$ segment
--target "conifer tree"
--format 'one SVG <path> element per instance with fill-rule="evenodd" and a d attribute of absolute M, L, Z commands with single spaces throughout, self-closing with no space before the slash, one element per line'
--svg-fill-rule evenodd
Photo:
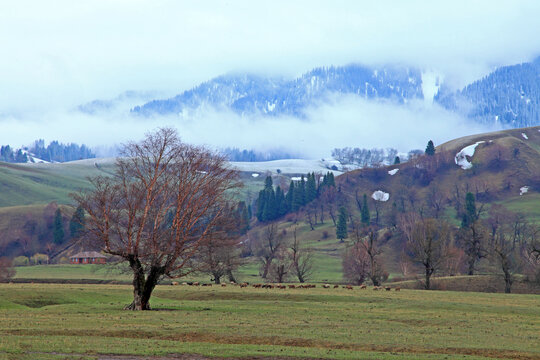
<path fill-rule="evenodd" d="M 285 201 L 286 205 L 286 212 L 294 211 L 293 208 L 293 202 L 295 187 L 294 181 L 291 180 L 289 187 L 289 189 L 286 195 Z"/>
<path fill-rule="evenodd" d="M 84 209 L 80 206 L 78 206 L 75 211 L 71 219 L 69 224 L 70 234 L 71 238 L 78 238 L 84 229 L 85 225 L 85 216 Z"/>
<path fill-rule="evenodd" d="M 265 190 L 260 190 L 257 202 L 257 209 L 256 216 L 258 220 L 262 222 L 263 220 L 263 213 L 265 206 L 266 201 L 265 194 Z"/>
<path fill-rule="evenodd" d="M 346 210 L 342 205 L 339 210 L 338 221 L 337 219 L 336 230 L 336 237 L 342 241 L 346 238 L 348 237 L 347 224 L 347 215 Z"/>
<path fill-rule="evenodd" d="M 277 218 L 286 214 L 286 202 L 283 191 L 282 190 L 280 186 L 277 186 L 275 194 L 275 209 L 276 211 L 275 218 Z"/>
<path fill-rule="evenodd" d="M 309 203 L 314 200 L 317 196 L 317 190 L 315 178 L 315 173 L 312 173 L 307 175 L 306 192 L 306 203 Z"/>
<path fill-rule="evenodd" d="M 363 194 L 363 200 L 361 212 L 361 221 L 364 226 L 368 226 L 370 223 L 370 214 L 368 205 L 367 200 L 367 195 L 365 194 Z"/>
<path fill-rule="evenodd" d="M 467 192 L 465 200 L 465 212 L 463 215 L 462 223 L 461 224 L 462 228 L 464 228 L 468 227 L 472 224 L 477 220 L 477 214 L 475 200 L 474 196 L 471 192 Z"/>
<path fill-rule="evenodd" d="M 60 209 L 57 209 L 55 213 L 54 223 L 53 238 L 54 243 L 58 245 L 63 243 L 64 241 L 64 229 L 63 225 L 62 216 Z"/>
<path fill-rule="evenodd" d="M 425 154 L 429 156 L 431 156 L 435 155 L 435 149 L 434 144 L 432 140 L 429 140 L 427 146 L 425 150 Z"/>
<path fill-rule="evenodd" d="M 306 182 L 304 176 L 302 176 L 300 182 L 299 187 L 300 199 L 301 206 L 304 206 L 306 203 Z"/>
<path fill-rule="evenodd" d="M 239 223 L 239 231 L 240 235 L 242 235 L 246 234 L 250 227 L 249 224 L 249 220 L 248 207 L 247 207 L 245 202 L 243 201 L 239 201 L 237 208 L 238 217 Z"/>
<path fill-rule="evenodd" d="M 396 156 L 394 160 L 394 165 L 400 164 L 400 157 L 398 156 Z"/>

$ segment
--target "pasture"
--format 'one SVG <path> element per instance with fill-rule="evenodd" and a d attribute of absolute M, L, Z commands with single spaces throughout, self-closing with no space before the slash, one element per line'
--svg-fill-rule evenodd
<path fill-rule="evenodd" d="M 132 312 L 122 310 L 123 306 L 131 301 L 131 287 L 122 285 L 10 284 L 0 284 L 0 359 L 125 359 L 160 358 L 204 359 L 210 357 L 225 357 L 266 359 L 273 358 L 394 359 L 540 359 L 540 299 L 538 295 L 515 295 L 414 290 L 380 291 L 338 288 L 324 289 L 319 285 L 313 289 L 275 289 L 243 288 L 229 285 L 225 287 L 158 286 L 151 302 L 154 311 Z"/>

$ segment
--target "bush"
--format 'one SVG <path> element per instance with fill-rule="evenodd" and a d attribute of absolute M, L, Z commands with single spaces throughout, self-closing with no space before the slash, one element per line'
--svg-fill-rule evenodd
<path fill-rule="evenodd" d="M 30 264 L 30 260 L 28 257 L 24 256 L 18 256 L 13 259 L 13 266 L 27 266 Z"/>

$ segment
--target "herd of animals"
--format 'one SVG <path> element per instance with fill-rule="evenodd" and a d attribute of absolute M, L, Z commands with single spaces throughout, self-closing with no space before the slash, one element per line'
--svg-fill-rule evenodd
<path fill-rule="evenodd" d="M 252 288 L 281 289 L 297 289 L 316 288 L 316 284 L 301 284 L 297 285 L 293 284 L 286 285 L 280 284 L 265 284 L 257 283 L 255 284 L 251 284 Z M 173 286 L 183 285 L 192 286 L 197 286 L 210 287 L 214 284 L 209 283 L 191 282 L 183 282 L 181 283 L 174 281 L 170 283 Z M 376 291 L 381 290 L 391 291 L 392 289 L 395 291 L 401 291 L 400 287 L 393 288 L 389 286 L 373 286 L 372 289 Z M 238 286 L 242 288 L 248 287 L 250 284 L 246 282 L 242 283 L 230 282 L 230 286 Z M 339 285 L 322 284 L 322 288 L 326 289 L 333 288 L 339 288 Z M 343 285 L 342 288 L 350 290 L 353 290 L 355 287 L 351 285 Z M 367 289 L 367 285 L 363 284 L 357 287 L 360 289 Z M 227 285 L 225 282 L 215 286 L 227 287 Z"/>

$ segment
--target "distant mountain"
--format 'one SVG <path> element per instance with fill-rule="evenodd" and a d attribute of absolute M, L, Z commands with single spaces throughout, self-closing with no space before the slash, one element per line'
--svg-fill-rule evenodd
<path fill-rule="evenodd" d="M 127 106 L 128 109 L 139 103 L 151 100 L 161 94 L 154 91 L 126 91 L 112 99 L 104 100 L 98 99 L 78 106 L 76 110 L 87 114 L 94 115 L 103 112 L 107 112 L 122 106 Z"/>
<path fill-rule="evenodd" d="M 369 99 L 382 98 L 404 103 L 412 99 L 423 99 L 421 72 L 416 69 L 393 67 L 386 67 L 382 69 L 373 69 L 358 65 L 348 65 L 339 67 L 317 68 L 293 80 L 288 80 L 248 75 L 224 75 L 211 80 L 171 98 L 163 100 L 154 100 L 132 109 L 132 113 L 148 116 L 154 114 L 179 114 L 205 105 L 230 109 L 239 114 L 256 113 L 271 115 L 289 115 L 303 117 L 304 108 L 325 99 L 330 93 L 349 94 L 356 94 Z"/>
<path fill-rule="evenodd" d="M 513 127 L 526 127 L 540 124 L 540 57 L 536 61 L 510 66 L 501 67 L 482 79 L 474 82 L 460 91 L 452 92 L 441 90 L 435 97 L 435 101 L 446 108 L 481 122 L 490 124 L 495 123 Z"/>

